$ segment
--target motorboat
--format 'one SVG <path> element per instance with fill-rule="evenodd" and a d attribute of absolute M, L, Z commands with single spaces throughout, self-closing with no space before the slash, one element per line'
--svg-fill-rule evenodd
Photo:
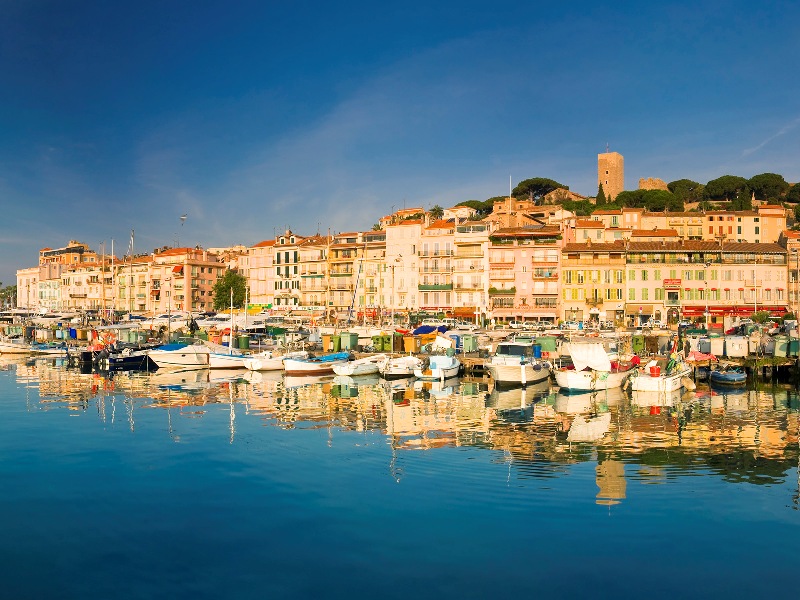
<path fill-rule="evenodd" d="M 296 358 L 301 359 L 310 357 L 310 353 L 304 350 L 291 352 L 283 354 L 278 354 L 271 350 L 249 355 L 244 358 L 244 367 L 252 371 L 280 371 L 284 370 L 284 360 L 288 358 Z"/>
<path fill-rule="evenodd" d="M 442 381 L 449 378 L 457 376 L 461 368 L 461 362 L 453 353 L 429 355 L 422 365 L 414 369 L 414 375 L 419 379 L 431 381 Z"/>
<path fill-rule="evenodd" d="M 656 361 L 652 360 L 641 369 L 633 369 L 629 382 L 632 391 L 671 392 L 683 388 L 686 384 L 683 378 L 688 378 L 692 372 L 692 367 L 682 361 L 670 360 L 663 370 Z"/>
<path fill-rule="evenodd" d="M 348 362 L 350 357 L 350 352 L 340 352 L 317 356 L 310 356 L 306 358 L 285 358 L 283 362 L 284 366 L 284 370 L 287 375 L 300 376 L 312 376 L 329 374 L 333 373 L 333 366 L 337 364 L 342 364 Z"/>
<path fill-rule="evenodd" d="M 709 375 L 709 380 L 711 384 L 730 385 L 736 386 L 741 385 L 746 385 L 747 377 L 746 373 L 742 367 L 733 365 L 728 365 L 711 371 Z"/>
<path fill-rule="evenodd" d="M 630 365 L 623 367 L 617 361 L 613 367 L 609 355 L 601 342 L 583 342 L 579 343 L 571 342 L 569 349 L 572 360 L 572 366 L 559 368 L 554 371 L 555 379 L 561 390 L 566 393 L 581 393 L 620 387 L 631 374 Z"/>
<path fill-rule="evenodd" d="M 67 356 L 67 345 L 63 342 L 54 344 L 43 342 L 35 342 L 27 341 L 23 338 L 5 338 L 0 341 L 0 354 L 42 354 L 60 356 Z"/>
<path fill-rule="evenodd" d="M 178 342 L 164 345 L 149 351 L 149 356 L 159 368 L 179 368 L 183 369 L 202 368 L 208 368 L 210 351 L 208 347 L 201 342 L 190 343 L 186 342 Z"/>
<path fill-rule="evenodd" d="M 496 385 L 523 385 L 536 384 L 549 379 L 551 372 L 550 363 L 534 357 L 534 346 L 533 341 L 518 341 L 498 342 L 496 350 L 486 366 Z"/>
<path fill-rule="evenodd" d="M 423 365 L 423 360 L 413 355 L 405 355 L 397 357 L 391 357 L 379 367 L 379 372 L 384 379 L 389 380 L 406 378 L 414 376 L 415 369 L 419 368 Z"/>
<path fill-rule="evenodd" d="M 384 354 L 377 354 L 340 364 L 333 365 L 333 372 L 337 375 L 348 376 L 353 377 L 363 375 L 375 374 L 379 373 L 379 368 L 382 363 L 388 360 L 388 356 Z"/>

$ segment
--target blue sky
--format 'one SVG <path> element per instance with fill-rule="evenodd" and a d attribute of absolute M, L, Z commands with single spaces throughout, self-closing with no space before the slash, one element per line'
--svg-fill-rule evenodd
<path fill-rule="evenodd" d="M 0 0 L 0 198 L 4 207 L 0 243 L 0 281 L 13 284 L 15 269 L 36 265 L 38 248 L 63 246 L 71 238 L 97 247 L 114 239 L 120 256 L 135 228 L 137 252 L 172 244 L 213 246 L 257 243 L 288 227 L 301 234 L 366 229 L 394 207 L 443 205 L 506 194 L 509 178 L 551 177 L 588 196 L 596 192 L 596 154 L 609 146 L 625 156 L 626 189 L 636 189 L 639 177 L 690 178 L 703 183 L 719 176 L 777 172 L 793 182 L 800 180 L 800 96 L 796 65 L 800 63 L 800 5 L 796 2 L 471 2 L 341 2 L 265 1 L 132 2 Z"/>

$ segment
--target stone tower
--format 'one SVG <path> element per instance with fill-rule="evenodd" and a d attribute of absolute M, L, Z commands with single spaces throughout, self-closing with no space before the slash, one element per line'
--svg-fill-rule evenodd
<path fill-rule="evenodd" d="M 598 184 L 602 185 L 605 196 L 609 201 L 615 199 L 620 192 L 624 191 L 624 159 L 622 155 L 616 152 L 607 152 L 598 154 Z"/>

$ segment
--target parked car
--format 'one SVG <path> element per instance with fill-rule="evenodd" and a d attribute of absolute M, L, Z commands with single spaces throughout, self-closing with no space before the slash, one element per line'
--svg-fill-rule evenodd
<path fill-rule="evenodd" d="M 525 321 L 517 321 L 513 320 L 509 322 L 508 321 L 508 326 L 512 329 L 523 329 L 525 325 Z"/>
<path fill-rule="evenodd" d="M 561 329 L 570 330 L 577 330 L 581 328 L 581 324 L 579 322 L 573 321 L 565 321 L 567 322 L 563 322 L 560 326 Z"/>

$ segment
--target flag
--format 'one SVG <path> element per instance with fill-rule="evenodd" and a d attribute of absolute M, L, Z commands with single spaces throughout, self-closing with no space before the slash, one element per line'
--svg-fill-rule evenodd
<path fill-rule="evenodd" d="M 128 247 L 127 256 L 133 257 L 134 243 L 134 231 L 132 228 Z"/>

